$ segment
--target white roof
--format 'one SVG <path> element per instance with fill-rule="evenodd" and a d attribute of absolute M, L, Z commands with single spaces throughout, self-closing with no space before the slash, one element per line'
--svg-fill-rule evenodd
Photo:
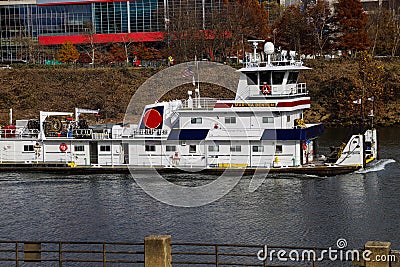
<path fill-rule="evenodd" d="M 251 72 L 270 71 L 279 71 L 298 70 L 310 70 L 311 68 L 303 66 L 293 65 L 286 65 L 284 66 L 272 66 L 254 67 L 247 67 L 239 69 L 238 71 L 243 72 Z"/>

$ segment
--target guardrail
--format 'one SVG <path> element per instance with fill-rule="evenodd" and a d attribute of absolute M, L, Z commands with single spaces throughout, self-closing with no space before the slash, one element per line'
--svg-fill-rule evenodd
<path fill-rule="evenodd" d="M 144 266 L 144 243 L 105 242 L 57 242 L 49 241 L 45 242 L 39 241 L 0 241 L 0 266 L 27 266 L 28 262 L 30 266 L 50 267 L 59 266 L 59 267 L 66 266 L 133 266 Z"/>
<path fill-rule="evenodd" d="M 357 250 L 347 249 L 347 245 L 339 247 L 327 248 L 237 244 L 185 243 L 171 243 L 171 236 L 147 236 L 143 242 L 64 242 L 22 241 L 0 241 L 0 266 L 62 267 L 81 266 L 86 267 L 97 266 L 142 266 L 146 267 L 197 266 L 264 266 L 285 267 L 294 266 L 298 267 L 313 266 L 353 266 L 351 265 L 370 267 L 400 267 L 400 253 L 391 249 L 391 242 L 368 241 L 363 249 Z"/>

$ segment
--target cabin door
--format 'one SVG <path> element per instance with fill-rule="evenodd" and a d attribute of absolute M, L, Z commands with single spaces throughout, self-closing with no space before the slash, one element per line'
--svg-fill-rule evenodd
<path fill-rule="evenodd" d="M 129 144 L 127 143 L 121 143 L 120 146 L 121 150 L 120 159 L 120 163 L 123 164 L 129 164 Z"/>
<path fill-rule="evenodd" d="M 90 157 L 90 164 L 98 164 L 98 142 L 93 141 L 89 143 Z"/>

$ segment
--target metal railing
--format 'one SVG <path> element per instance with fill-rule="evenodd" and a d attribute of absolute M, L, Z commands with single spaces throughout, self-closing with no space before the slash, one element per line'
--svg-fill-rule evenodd
<path fill-rule="evenodd" d="M 56 242 L 8 241 L 0 241 L 0 266 L 14 266 L 18 267 L 23 266 L 38 266 L 42 267 L 47 266 L 83 266 L 87 267 L 92 266 L 144 266 L 144 243 L 107 242 Z"/>
<path fill-rule="evenodd" d="M 26 241 L 0 241 L 0 266 L 14 266 L 18 267 L 29 266 L 51 267 L 82 266 L 86 267 L 95 266 L 145 266 L 145 243 L 115 242 L 58 242 Z M 281 267 L 295 266 L 299 267 L 310 266 L 337 266 L 337 262 L 328 257 L 327 248 L 303 247 L 232 244 L 190 243 L 173 243 L 171 245 L 172 266 L 268 266 Z M 351 260 L 340 259 L 340 266 L 351 266 Z"/>
<path fill-rule="evenodd" d="M 284 267 L 293 266 L 301 267 L 308 266 L 326 266 L 335 265 L 327 255 L 321 252 L 329 248 L 301 247 L 277 246 L 249 245 L 237 244 L 212 244 L 190 243 L 172 243 L 172 262 L 173 266 L 262 266 L 280 266 Z M 340 261 L 341 266 L 352 266 L 352 261 Z"/>
<path fill-rule="evenodd" d="M 211 98 L 194 98 L 189 100 L 187 99 L 182 101 L 182 105 L 183 105 L 182 109 L 201 109 L 212 110 L 218 100 L 219 99 Z"/>

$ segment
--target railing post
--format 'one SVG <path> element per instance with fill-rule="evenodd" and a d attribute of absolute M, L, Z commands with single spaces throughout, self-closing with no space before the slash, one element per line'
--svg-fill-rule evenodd
<path fill-rule="evenodd" d="M 215 245 L 215 249 L 216 261 L 216 267 L 220 266 L 219 265 L 219 257 L 218 252 L 219 254 L 218 249 L 218 245 Z"/>
<path fill-rule="evenodd" d="M 59 267 L 62 267 L 62 242 L 59 242 Z"/>
<path fill-rule="evenodd" d="M 365 261 L 365 267 L 389 267 L 390 265 L 390 258 L 389 258 L 391 247 L 391 243 L 389 242 L 372 241 L 368 241 L 365 245 L 365 250 L 371 251 L 370 255 L 366 255 L 370 259 Z"/>
<path fill-rule="evenodd" d="M 15 244 L 15 251 L 16 267 L 20 266 L 19 265 L 19 246 L 17 241 Z"/>
<path fill-rule="evenodd" d="M 106 245 L 107 244 L 103 243 L 103 267 L 106 267 Z"/>
<path fill-rule="evenodd" d="M 167 235 L 153 235 L 145 238 L 144 242 L 145 250 L 145 267 L 172 267 L 171 243 L 171 236 Z"/>

